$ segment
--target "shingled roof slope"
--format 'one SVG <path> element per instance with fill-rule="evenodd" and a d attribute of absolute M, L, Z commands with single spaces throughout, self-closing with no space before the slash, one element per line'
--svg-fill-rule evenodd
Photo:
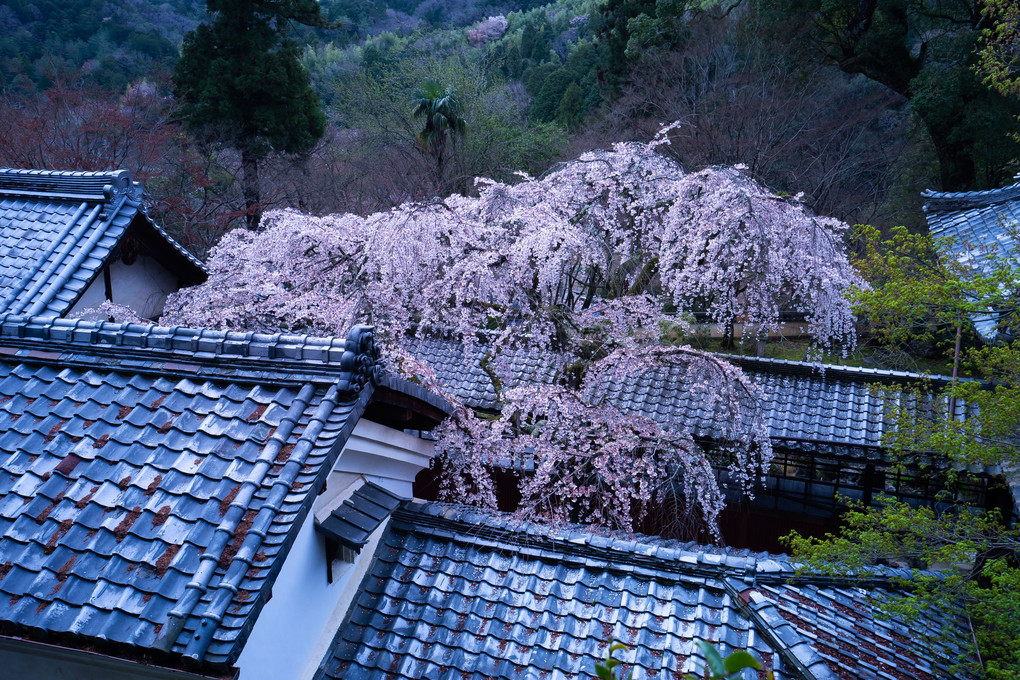
<path fill-rule="evenodd" d="M 932 236 L 952 238 L 954 251 L 963 258 L 979 257 L 983 254 L 992 254 L 1002 257 L 1015 256 L 1017 245 L 1011 236 L 1004 230 L 1004 225 L 1020 222 L 1020 182 L 1006 187 L 991 190 L 967 192 L 944 192 L 926 191 L 921 195 L 927 199 L 923 207 Z"/>
<path fill-rule="evenodd" d="M 951 251 L 961 263 L 981 266 L 982 261 L 990 257 L 995 257 L 1005 261 L 1017 258 L 1018 244 L 1005 226 L 1020 224 L 1020 182 L 1006 187 L 985 191 L 963 192 L 943 192 L 925 191 L 922 195 L 927 199 L 923 207 L 931 234 L 936 237 L 951 239 Z M 995 336 L 997 316 L 993 313 L 986 316 L 975 316 L 973 320 L 978 331 L 984 337 Z"/>
<path fill-rule="evenodd" d="M 936 387 L 946 384 L 950 378 L 885 370 L 828 365 L 821 367 L 813 363 L 726 355 L 719 357 L 740 367 L 765 393 L 764 415 L 773 442 L 794 449 L 812 449 L 822 446 L 837 454 L 853 453 L 871 458 L 895 422 L 893 406 L 909 406 L 914 397 L 903 390 L 902 386 L 924 384 Z M 405 349 L 432 367 L 441 385 L 474 409 L 498 410 L 499 404 L 497 390 L 523 383 L 551 384 L 557 379 L 566 359 L 555 353 L 520 347 L 490 358 L 487 346 L 475 343 L 467 357 L 462 343 L 437 338 L 407 339 Z M 679 365 L 654 370 L 628 381 L 600 385 L 593 397 L 603 399 L 625 411 L 688 429 L 694 436 L 716 440 L 724 428 L 723 414 L 693 396 L 692 385 Z M 962 401 L 957 404 L 958 417 L 965 413 L 966 406 Z"/>
<path fill-rule="evenodd" d="M 60 316 L 68 312 L 94 279 L 130 225 L 140 216 L 144 225 L 165 242 L 187 272 L 177 272 L 182 278 L 196 282 L 204 278 L 204 265 L 145 215 L 142 205 L 142 190 L 126 170 L 111 172 L 78 172 L 0 169 L 0 312 L 31 315 Z"/>
<path fill-rule="evenodd" d="M 345 340 L 0 316 L 0 632 L 73 645 L 84 639 L 120 656 L 142 651 L 176 663 L 192 659 L 205 668 L 226 668 L 236 660 L 316 492 L 371 397 L 375 385 L 394 382 L 381 375 L 371 329 L 359 327 Z"/>
<path fill-rule="evenodd" d="M 694 641 L 705 640 L 720 644 L 725 651 L 747 647 L 775 671 L 777 680 L 839 678 L 865 680 L 965 678 L 949 668 L 962 649 L 954 643 L 925 648 L 923 634 L 962 633 L 961 622 L 933 611 L 911 626 L 878 617 L 876 603 L 899 593 L 890 578 L 905 572 L 874 572 L 865 580 L 840 583 L 830 579 L 806 577 L 790 583 L 796 572 L 788 560 L 774 556 L 640 538 L 616 538 L 534 524 L 508 522 L 506 518 L 439 504 L 421 504 L 396 512 L 353 607 L 319 670 L 319 680 L 340 678 L 462 680 L 537 678 L 570 679 L 589 676 L 612 638 L 620 640 L 633 650 L 626 658 L 641 668 L 638 677 L 665 680 L 705 667 Z"/>

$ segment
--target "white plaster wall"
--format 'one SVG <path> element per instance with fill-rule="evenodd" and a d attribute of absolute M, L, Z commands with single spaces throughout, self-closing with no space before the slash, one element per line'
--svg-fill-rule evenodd
<path fill-rule="evenodd" d="M 105 301 L 105 289 L 104 276 L 101 271 L 98 276 L 86 290 L 78 301 L 67 314 L 66 317 L 73 318 L 79 317 L 84 310 L 97 307 Z"/>
<path fill-rule="evenodd" d="M 333 564 L 334 583 L 327 583 L 326 558 L 323 538 L 314 529 L 313 517 L 310 513 L 303 524 L 273 588 L 273 596 L 263 609 L 237 663 L 240 673 L 239 680 L 310 680 L 324 657 L 370 564 L 380 537 L 385 532 L 385 524 L 376 531 L 353 565 L 336 560 Z"/>
<path fill-rule="evenodd" d="M 366 419 L 360 419 L 334 468 L 334 472 L 360 474 L 395 494 L 408 498 L 412 496 L 413 482 L 418 472 L 429 465 L 434 452 L 434 443 Z"/>
<path fill-rule="evenodd" d="M 372 561 L 377 545 L 386 528 L 386 522 L 374 533 L 353 564 L 337 560 L 333 562 L 333 584 L 328 584 L 324 538 L 314 530 L 314 516 L 327 514 L 344 501 L 367 479 L 409 499 L 414 478 L 421 469 L 429 464 L 434 448 L 433 443 L 362 418 L 358 423 L 327 479 L 326 493 L 318 497 L 300 530 L 273 588 L 273 596 L 263 609 L 239 658 L 240 680 L 310 680 L 325 656 Z"/>
<path fill-rule="evenodd" d="M 132 265 L 127 265 L 118 259 L 109 264 L 111 275 L 111 285 L 114 303 L 129 307 L 143 318 L 155 319 L 162 315 L 165 300 L 169 294 L 178 290 L 177 277 L 154 259 L 146 255 L 139 255 Z M 71 317 L 79 316 L 84 309 L 96 307 L 106 300 L 104 276 L 101 272 L 66 316 Z"/>

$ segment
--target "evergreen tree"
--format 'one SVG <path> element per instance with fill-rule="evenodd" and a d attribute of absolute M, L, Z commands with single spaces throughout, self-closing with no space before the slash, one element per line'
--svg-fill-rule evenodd
<path fill-rule="evenodd" d="M 572 131 L 577 129 L 583 120 L 585 109 L 583 95 L 581 89 L 576 82 L 570 84 L 565 91 L 556 111 L 556 117 L 557 121 Z"/>
<path fill-rule="evenodd" d="M 241 153 L 243 190 L 248 228 L 257 226 L 260 215 L 259 163 L 271 152 L 300 153 L 309 151 L 325 131 L 325 119 L 307 73 L 300 63 L 298 45 L 288 37 L 291 22 L 315 26 L 325 26 L 316 0 L 206 0 L 212 23 L 203 24 L 185 37 L 181 56 L 174 74 L 174 88 L 185 124 L 202 139 L 238 149 Z"/>

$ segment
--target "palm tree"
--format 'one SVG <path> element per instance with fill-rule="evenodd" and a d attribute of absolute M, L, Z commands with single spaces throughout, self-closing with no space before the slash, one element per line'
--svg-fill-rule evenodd
<path fill-rule="evenodd" d="M 451 133 L 455 135 L 463 135 L 466 130 L 466 123 L 462 116 L 463 105 L 452 88 L 445 88 L 433 80 L 429 80 L 415 91 L 415 104 L 412 114 L 416 119 L 424 119 L 425 127 L 416 135 L 424 151 L 436 159 L 438 182 L 441 186 L 443 181 L 446 146 Z"/>

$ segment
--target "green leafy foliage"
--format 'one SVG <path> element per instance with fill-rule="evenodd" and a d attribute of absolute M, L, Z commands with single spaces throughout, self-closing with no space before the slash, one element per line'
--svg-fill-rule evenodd
<path fill-rule="evenodd" d="M 463 117 L 464 106 L 453 88 L 443 86 L 435 80 L 428 80 L 415 91 L 414 104 L 412 115 L 424 123 L 424 127 L 417 134 L 418 141 L 426 152 L 436 160 L 438 177 L 441 183 L 443 176 L 443 169 L 447 145 L 450 140 L 466 134 L 467 124 Z"/>
<path fill-rule="evenodd" d="M 762 665 L 755 657 L 745 650 L 736 650 L 724 658 L 714 645 L 704 641 L 697 641 L 697 645 L 706 659 L 706 669 L 704 674 L 700 676 L 688 673 L 682 677 L 686 680 L 732 680 L 739 677 L 744 669 L 762 670 Z M 600 680 L 633 680 L 635 671 L 625 672 L 624 662 L 616 656 L 618 652 L 627 652 L 629 647 L 617 641 L 612 641 L 607 650 L 605 662 L 595 664 L 596 677 Z M 764 675 L 770 680 L 774 676 L 771 670 Z"/>
<path fill-rule="evenodd" d="M 984 77 L 984 82 L 1006 96 L 1020 100 L 1020 21 L 1020 5 L 1013 0 L 986 0 L 984 4 L 987 23 L 982 32 L 982 41 L 978 55 L 977 72 Z"/>
<path fill-rule="evenodd" d="M 927 409 L 905 409 L 897 414 L 898 427 L 887 435 L 886 444 L 903 455 L 918 451 L 932 451 L 952 465 L 1020 463 L 1016 441 L 1020 410 L 1020 343 L 968 347 L 965 341 L 976 342 L 976 336 L 969 329 L 972 318 L 996 310 L 1003 328 L 1015 327 L 1020 289 L 1020 261 L 978 252 L 972 264 L 961 264 L 951 252 L 949 242 L 897 228 L 883 241 L 873 227 L 858 227 L 864 245 L 853 263 L 871 286 L 855 291 L 856 310 L 863 316 L 872 343 L 910 350 L 947 351 L 953 359 L 954 379 L 935 399 L 918 394 L 916 398 L 929 404 Z M 982 380 L 958 380 L 958 367 Z M 970 417 L 956 418 L 957 406 L 967 404 Z M 1004 224 L 1004 231 L 1015 233 L 1015 227 Z"/>
<path fill-rule="evenodd" d="M 490 68 L 459 47 L 424 46 L 416 40 L 386 36 L 346 55 L 350 62 L 335 71 L 329 115 L 344 130 L 358 131 L 348 142 L 349 154 L 365 158 L 366 174 L 376 175 L 385 170 L 386 182 L 397 182 L 395 191 L 404 197 L 425 198 L 450 191 L 469 192 L 477 175 L 507 181 L 517 170 L 537 174 L 548 168 L 566 142 L 566 132 L 560 125 L 535 123 L 527 118 L 527 101 L 520 89 L 507 82 L 497 68 Z M 466 134 L 457 137 L 455 146 L 448 140 L 452 129 L 447 126 L 443 149 L 443 177 L 437 177 L 437 159 L 423 142 L 424 120 L 413 116 L 424 83 L 431 81 L 441 84 L 440 98 L 448 88 L 461 109 L 455 117 L 463 120 Z M 383 202 L 366 205 L 366 209 L 387 209 L 393 204 Z"/>
<path fill-rule="evenodd" d="M 745 650 L 737 650 L 725 657 L 712 645 L 703 641 L 698 641 L 698 646 L 706 658 L 707 669 L 703 676 L 688 674 L 684 675 L 685 680 L 701 680 L 705 677 L 709 680 L 726 680 L 739 677 L 742 671 L 749 668 L 760 671 L 762 667 L 760 662 Z M 771 678 L 773 673 L 769 671 L 766 677 Z"/>
<path fill-rule="evenodd" d="M 842 531 L 817 539 L 792 534 L 786 539 L 793 553 L 811 569 L 836 574 L 855 572 L 876 564 L 902 564 L 917 570 L 901 584 L 911 593 L 886 604 L 884 609 L 910 620 L 933 606 L 945 612 L 965 611 L 975 631 L 947 631 L 957 642 L 976 639 L 980 662 L 971 671 L 996 680 L 1020 675 L 1020 656 L 1015 643 L 1020 637 L 1020 566 L 1017 559 L 1020 537 L 1015 528 L 1003 523 L 1003 514 L 1012 512 L 1012 501 L 1005 502 L 1002 511 L 975 509 L 953 495 L 953 485 L 975 469 L 1014 475 L 1020 458 L 1020 342 L 968 346 L 975 336 L 964 332 L 972 316 L 994 309 L 1003 314 L 1001 326 L 1015 329 L 1017 293 L 1020 288 L 1020 268 L 1015 261 L 973 251 L 971 265 L 961 265 L 949 251 L 950 244 L 898 228 L 884 241 L 873 228 L 863 228 L 864 244 L 856 264 L 872 287 L 856 291 L 858 310 L 865 315 L 873 342 L 900 346 L 918 343 L 947 347 L 961 371 L 975 378 L 955 378 L 938 390 L 929 385 L 904 391 L 901 408 L 894 410 L 895 427 L 885 434 L 885 443 L 900 465 L 921 465 L 924 458 L 932 473 L 944 476 L 947 486 L 934 507 L 917 507 L 885 498 L 879 507 L 852 505 L 842 518 Z"/>
<path fill-rule="evenodd" d="M 911 621 L 932 607 L 947 612 L 965 611 L 973 623 L 975 636 L 984 665 L 984 676 L 993 679 L 1015 678 L 1020 670 L 1020 656 L 1014 642 L 1020 638 L 1020 574 L 1015 559 L 1016 550 L 1020 549 L 1020 533 L 1004 526 L 997 514 L 960 510 L 938 512 L 928 507 L 916 507 L 886 499 L 878 509 L 853 505 L 843 517 L 843 527 L 839 534 L 829 534 L 820 539 L 800 536 L 795 532 L 785 539 L 794 555 L 805 562 L 806 568 L 822 573 L 836 575 L 856 572 L 876 564 L 906 565 L 914 569 L 912 577 L 900 581 L 909 594 L 883 604 L 885 611 Z M 968 649 L 969 630 L 946 630 L 943 635 Z M 931 639 L 927 644 L 938 645 L 941 639 Z M 960 659 L 960 664 L 967 664 L 969 659 Z"/>
<path fill-rule="evenodd" d="M 902 227 L 892 228 L 890 237 L 883 239 L 875 227 L 858 225 L 855 236 L 861 245 L 853 264 L 871 285 L 856 292 L 856 306 L 867 321 L 867 330 L 878 340 L 885 343 L 936 342 L 948 332 L 953 336 L 957 328 L 967 326 L 974 315 L 987 315 L 990 309 L 1008 309 L 1014 305 L 1011 296 L 1016 284 L 1015 262 L 993 259 L 979 262 L 977 267 L 961 264 L 950 250 L 951 242 L 945 239 L 936 240 L 927 234 L 915 234 Z"/>
<path fill-rule="evenodd" d="M 977 52 L 978 60 L 974 70 L 983 78 L 983 83 L 999 93 L 1015 102 L 1020 101 L 1020 39 L 1020 4 L 1012 0 L 985 0 L 985 17 L 987 22 L 982 30 L 981 41 Z M 1020 132 L 1013 133 L 1014 141 L 1020 141 Z"/>
<path fill-rule="evenodd" d="M 618 642 L 612 642 L 606 652 L 606 660 L 602 663 L 596 663 L 595 669 L 596 675 L 600 680 L 632 680 L 634 671 L 624 674 L 624 670 L 623 661 L 615 657 L 617 652 L 624 652 L 628 650 L 627 646 Z"/>

